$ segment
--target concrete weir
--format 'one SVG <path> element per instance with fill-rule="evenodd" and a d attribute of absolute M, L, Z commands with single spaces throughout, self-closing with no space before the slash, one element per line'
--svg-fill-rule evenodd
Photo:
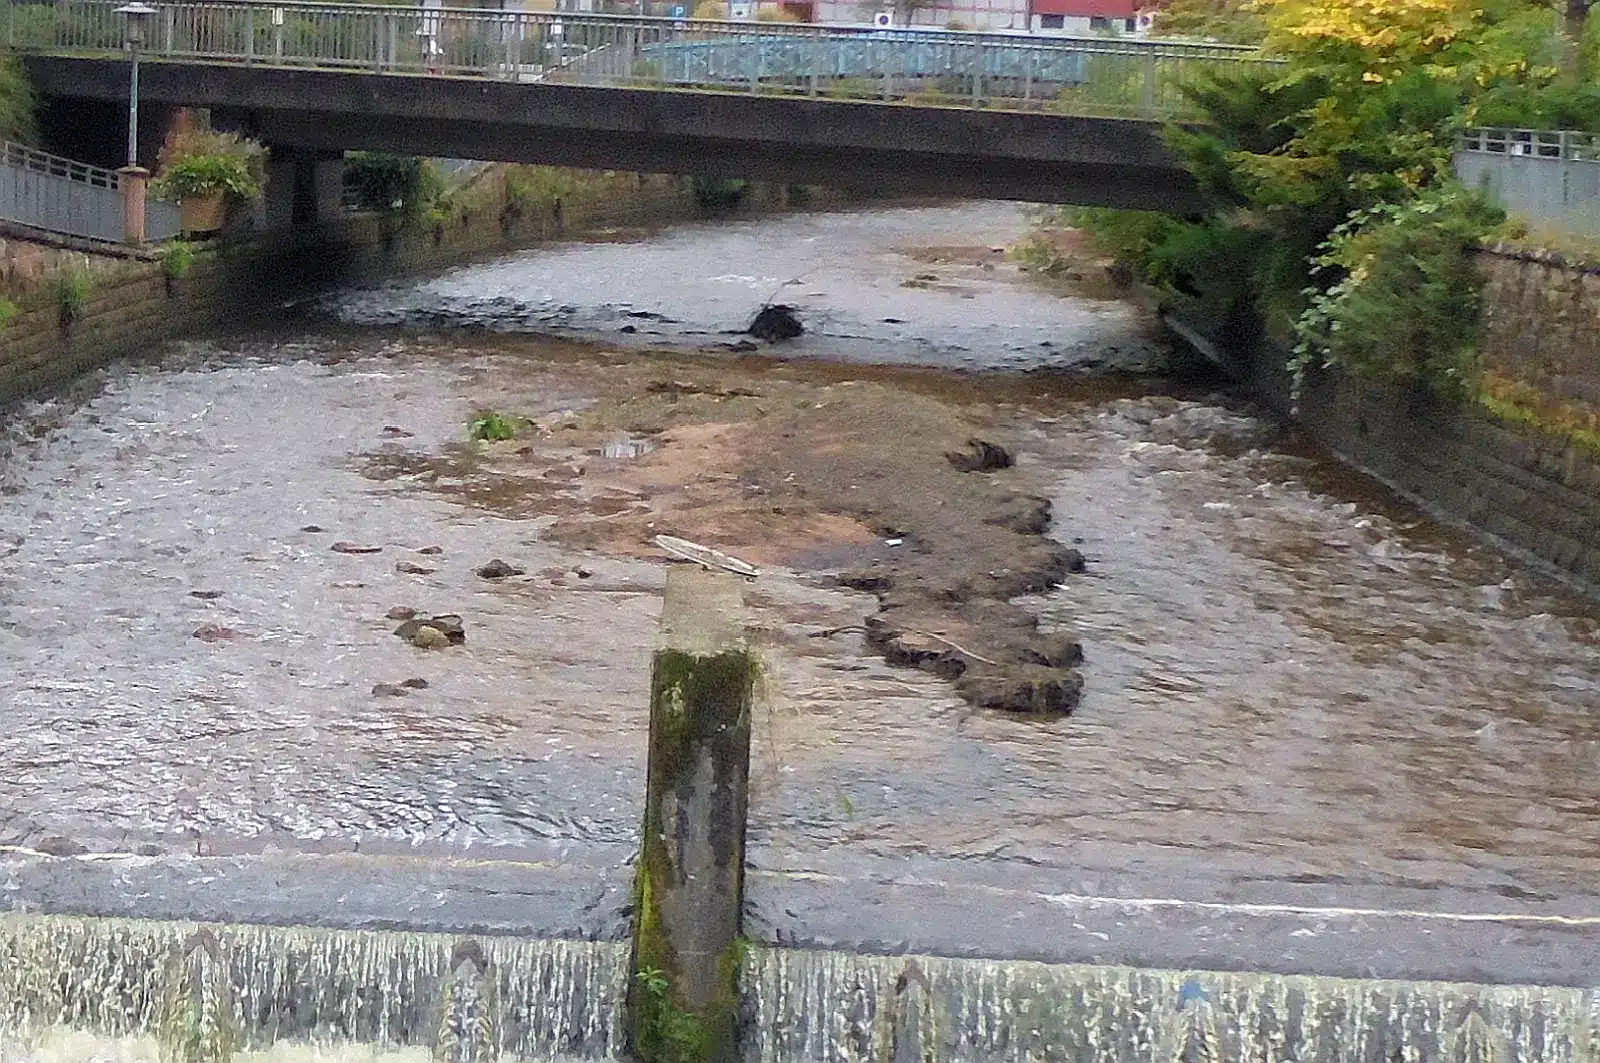
<path fill-rule="evenodd" d="M 330 1059 L 558 1060 L 615 1058 L 621 1053 L 629 951 L 625 944 L 568 941 L 16 915 L 0 918 L 0 1060 L 115 1060 Z M 964 1063 L 1280 1061 L 1323 1063 L 1592 1063 L 1600 1059 L 1600 993 L 1583 989 L 1195 972 L 1124 967 L 895 956 L 751 947 L 740 971 L 743 1033 L 740 1057 L 750 1063 L 960 1061 Z"/>

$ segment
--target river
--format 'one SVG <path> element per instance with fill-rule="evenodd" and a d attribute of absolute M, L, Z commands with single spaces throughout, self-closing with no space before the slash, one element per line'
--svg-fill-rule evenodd
<path fill-rule="evenodd" d="M 1050 627 L 1075 628 L 1085 644 L 1085 697 L 1072 717 L 1040 720 L 968 709 L 939 678 L 888 666 L 853 636 L 814 640 L 807 631 L 872 613 L 872 599 L 780 565 L 753 592 L 773 639 L 771 695 L 759 719 L 749 856 L 758 874 L 849 881 L 910 877 L 992 891 L 1081 896 L 1588 917 L 1600 909 L 1600 610 L 1519 564 L 1434 523 L 1306 447 L 1215 381 L 1169 380 L 1147 322 L 1126 304 L 1077 298 L 1032 283 L 994 251 L 1025 231 L 1023 210 L 983 203 L 742 219 L 542 248 L 428 278 L 342 294 L 261 327 L 173 345 L 155 363 L 118 367 L 8 415 L 0 480 L 0 764 L 0 842 L 60 852 L 482 854 L 621 867 L 635 847 L 641 805 L 648 657 L 664 569 L 658 557 L 551 537 L 567 509 L 479 482 L 460 448 L 472 412 L 513 395 L 537 422 L 583 413 L 608 375 L 684 371 L 669 350 L 707 349 L 754 380 L 804 380 L 814 359 L 842 361 L 824 373 L 977 410 L 1016 439 L 1021 473 L 1054 503 L 1054 534 L 1088 556 L 1088 573 L 1024 602 Z M 799 306 L 812 331 L 772 363 L 727 351 L 753 308 L 774 295 Z M 424 654 L 389 633 L 396 604 L 465 616 L 469 639 L 462 650 Z M 472 575 L 487 558 L 505 557 L 537 577 L 497 584 Z M 762 925 L 779 936 L 820 913 L 767 908 Z M 670 445 L 636 463 L 672 477 Z M 614 491 L 622 511 L 661 487 Z M 426 688 L 374 694 L 412 678 Z"/>

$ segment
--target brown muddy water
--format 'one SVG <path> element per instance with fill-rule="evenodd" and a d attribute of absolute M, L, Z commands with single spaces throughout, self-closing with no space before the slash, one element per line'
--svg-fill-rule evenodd
<path fill-rule="evenodd" d="M 473 486 L 382 474 L 459 443 L 472 412 L 537 375 L 541 417 L 583 408 L 593 397 L 559 371 L 569 337 L 642 359 L 651 347 L 717 347 L 776 289 L 815 327 L 789 354 L 962 370 L 1153 368 L 1162 353 L 1133 309 L 1045 292 L 996 259 L 931 263 L 919 247 L 986 248 L 1016 240 L 1027 219 L 1012 205 L 973 204 L 741 221 L 529 252 L 425 280 L 341 295 L 309 315 L 241 335 L 174 345 L 157 364 L 113 368 L 82 389 L 8 414 L 0 485 L 0 844 L 59 853 L 413 852 L 620 865 L 632 854 L 642 805 L 649 644 L 658 617 L 662 561 L 578 553 L 552 544 L 539 513 L 502 510 Z M 1461 912 L 1600 916 L 1600 615 L 1594 606 L 1415 514 L 1299 448 L 1237 398 L 1180 385 L 954 376 L 915 386 L 983 404 L 1020 441 L 1020 465 L 1054 500 L 1056 534 L 1089 556 L 1089 573 L 1029 602 L 1046 623 L 1076 627 L 1085 642 L 1086 697 L 1073 717 L 1049 721 L 970 711 L 940 679 L 889 667 L 851 636 L 804 639 L 824 619 L 859 622 L 872 600 L 776 570 L 752 591 L 766 627 L 792 635 L 770 652 L 771 693 L 758 724 L 750 854 L 758 871 L 848 879 L 934 880 L 1047 895 L 1364 906 Z M 426 655 L 391 635 L 395 605 L 464 616 L 464 649 Z M 494 556 L 550 578 L 488 583 L 472 571 Z M 373 692 L 410 678 L 427 682 L 403 696 Z M 382 551 L 338 553 L 336 541 Z"/>

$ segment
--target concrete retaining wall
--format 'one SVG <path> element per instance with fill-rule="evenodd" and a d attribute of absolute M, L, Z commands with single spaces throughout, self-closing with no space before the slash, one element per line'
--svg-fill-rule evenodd
<path fill-rule="evenodd" d="M 1568 431 L 1600 416 L 1600 277 L 1544 254 L 1485 252 L 1482 265 L 1488 275 L 1484 362 L 1489 385 L 1513 393 L 1514 402 L 1491 406 L 1442 400 L 1429 391 L 1330 372 L 1316 373 L 1297 403 L 1291 401 L 1286 351 L 1269 342 L 1242 342 L 1197 325 L 1199 314 L 1175 306 L 1168 320 L 1262 398 L 1303 428 L 1318 443 L 1449 522 L 1465 525 L 1595 591 L 1600 589 L 1600 448 Z"/>
<path fill-rule="evenodd" d="M 21 313 L 0 332 L 0 406 L 121 358 L 153 352 L 165 341 L 236 324 L 242 319 L 333 284 L 424 271 L 597 228 L 665 223 L 699 216 L 702 212 L 687 178 L 624 174 L 592 175 L 563 200 L 527 202 L 509 208 L 500 174 L 491 172 L 469 208 L 440 221 L 405 221 L 372 215 L 352 216 L 299 240 L 280 233 L 198 251 L 193 267 L 179 280 L 168 282 L 158 261 L 75 257 L 72 268 L 89 273 L 90 289 L 86 305 L 68 320 L 52 278 L 39 279 L 31 292 L 17 300 Z M 753 186 L 747 202 L 750 209 L 782 209 L 791 206 L 791 191 L 783 186 Z"/>

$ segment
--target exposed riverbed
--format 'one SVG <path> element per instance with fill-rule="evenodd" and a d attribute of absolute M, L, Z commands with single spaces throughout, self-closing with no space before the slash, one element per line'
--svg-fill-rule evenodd
<path fill-rule="evenodd" d="M 1006 892 L 1590 916 L 1600 911 L 1600 613 L 1499 556 L 1394 505 L 1211 386 L 1086 375 L 1088 369 L 1152 370 L 1162 353 L 1136 310 L 1038 288 L 990 249 L 1018 238 L 1026 218 L 1012 206 L 979 204 L 741 221 L 541 250 L 334 300 L 309 315 L 255 332 L 175 346 L 158 365 L 110 370 L 95 386 L 10 414 L 0 481 L 0 842 L 52 853 L 414 852 L 619 865 L 633 852 L 641 807 L 648 656 L 664 571 L 656 531 L 711 542 L 766 567 L 750 598 L 773 680 L 758 728 L 750 857 L 761 872 L 867 879 L 908 876 Z M 1083 644 L 1084 699 L 1071 718 L 1030 718 L 972 708 L 940 677 L 887 664 L 854 629 L 879 608 L 872 595 L 830 585 L 829 574 L 918 549 L 958 573 L 967 522 L 983 523 L 995 498 L 967 492 L 941 455 L 971 432 L 1010 442 L 1019 462 L 992 481 L 1053 503 L 1052 539 L 1087 556 L 1087 570 L 1024 602 L 1046 633 L 1075 631 Z M 726 351 L 754 308 L 777 291 L 814 327 L 779 363 Z M 392 635 L 394 606 L 463 615 L 466 646 L 426 653 Z M 536 427 L 513 443 L 469 447 L 464 426 L 483 407 L 529 416 Z M 498 582 L 473 573 L 493 557 L 526 571 Z"/>

